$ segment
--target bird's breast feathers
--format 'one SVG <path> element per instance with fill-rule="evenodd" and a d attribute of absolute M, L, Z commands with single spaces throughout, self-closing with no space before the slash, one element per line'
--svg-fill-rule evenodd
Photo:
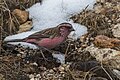
<path fill-rule="evenodd" d="M 38 45 L 41 46 L 48 48 L 53 48 L 58 45 L 62 43 L 65 39 L 64 37 L 56 37 L 52 38 L 47 38 L 43 39 L 38 42 Z"/>

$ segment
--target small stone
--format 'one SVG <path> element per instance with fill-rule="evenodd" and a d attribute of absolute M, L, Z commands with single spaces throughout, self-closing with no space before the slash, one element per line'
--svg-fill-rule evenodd
<path fill-rule="evenodd" d="M 65 68 L 61 66 L 59 67 L 59 71 L 64 72 Z"/>
<path fill-rule="evenodd" d="M 90 40 L 93 41 L 95 39 L 91 37 Z"/>
<path fill-rule="evenodd" d="M 108 23 L 111 23 L 113 21 L 109 20 L 108 19 Z"/>
<path fill-rule="evenodd" d="M 118 23 L 120 23 L 120 18 L 119 18 L 115 21 Z"/>
<path fill-rule="evenodd" d="M 19 30 L 18 33 L 25 32 L 31 30 L 33 22 L 32 24 L 32 21 L 27 21 L 27 22 L 19 26 Z"/>
<path fill-rule="evenodd" d="M 101 0 L 96 0 L 96 2 L 101 2 Z"/>
<path fill-rule="evenodd" d="M 26 63 L 30 63 L 28 60 Z"/>
<path fill-rule="evenodd" d="M 118 22 L 118 24 L 114 26 L 112 30 L 114 38 L 115 37 L 120 38 L 120 24 Z"/>
<path fill-rule="evenodd" d="M 95 13 L 101 13 L 102 9 L 102 5 L 98 5 L 94 7 Z"/>
<path fill-rule="evenodd" d="M 40 77 L 40 74 L 37 74 L 36 77 Z"/>
<path fill-rule="evenodd" d="M 96 2 L 106 3 L 105 2 L 105 0 L 96 0 Z"/>
<path fill-rule="evenodd" d="M 50 69 L 49 71 L 50 73 L 54 73 L 53 69 Z"/>
<path fill-rule="evenodd" d="M 7 80 L 5 79 L 3 74 L 0 74 L 0 80 Z"/>
<path fill-rule="evenodd" d="M 108 21 L 110 19 L 107 17 L 105 17 L 105 20 Z"/>
<path fill-rule="evenodd" d="M 108 8 L 112 7 L 112 3 L 106 2 L 106 7 Z"/>
<path fill-rule="evenodd" d="M 59 73 L 63 74 L 66 73 L 62 71 Z"/>
<path fill-rule="evenodd" d="M 37 66 L 39 65 L 35 62 L 34 61 L 33 65 Z"/>
<path fill-rule="evenodd" d="M 118 11 L 120 11 L 120 3 L 118 3 L 117 6 Z"/>
<path fill-rule="evenodd" d="M 53 70 L 56 71 L 57 71 L 57 68 L 54 67 Z"/>
<path fill-rule="evenodd" d="M 21 57 L 21 54 L 17 54 L 18 57 Z"/>
<path fill-rule="evenodd" d="M 87 47 L 87 44 L 84 44 L 80 46 L 83 48 Z"/>
<path fill-rule="evenodd" d="M 101 0 L 101 3 L 105 3 L 107 1 L 105 0 Z"/>
<path fill-rule="evenodd" d="M 31 74 L 29 76 L 30 79 L 34 78 L 34 76 L 35 75 Z"/>
<path fill-rule="evenodd" d="M 81 42 L 84 42 L 86 37 L 87 36 L 81 36 L 80 39 Z"/>
<path fill-rule="evenodd" d="M 29 17 L 29 13 L 27 11 L 19 10 L 21 9 L 16 9 L 14 10 L 13 10 L 12 14 L 16 17 L 20 24 L 21 24 L 27 21 L 28 17 Z"/>

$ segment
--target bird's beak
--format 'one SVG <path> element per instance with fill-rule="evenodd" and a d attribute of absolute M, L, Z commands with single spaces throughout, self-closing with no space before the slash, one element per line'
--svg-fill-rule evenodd
<path fill-rule="evenodd" d="M 70 31 L 75 31 L 74 28 L 71 28 Z"/>

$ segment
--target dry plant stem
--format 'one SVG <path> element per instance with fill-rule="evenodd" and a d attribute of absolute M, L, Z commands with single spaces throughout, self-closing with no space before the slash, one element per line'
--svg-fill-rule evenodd
<path fill-rule="evenodd" d="M 20 26 L 20 24 L 18 20 L 14 14 L 12 14 L 16 21 L 19 26 Z"/>
<path fill-rule="evenodd" d="M 6 7 L 3 6 L 2 7 L 6 8 L 4 9 L 8 11 L 10 23 L 9 27 L 10 31 L 10 33 L 12 33 L 12 29 L 16 30 L 15 29 L 14 25 L 13 27 L 12 25 L 13 21 L 12 17 L 11 12 L 5 0 L 4 1 L 4 3 Z"/>
<path fill-rule="evenodd" d="M 44 55 L 41 49 L 40 51 L 45 61 L 46 63 L 47 61 L 47 60 Z"/>
<path fill-rule="evenodd" d="M 78 80 L 74 77 L 74 74 L 70 71 L 69 67 L 67 70 L 71 75 L 74 80 Z"/>
<path fill-rule="evenodd" d="M 105 69 L 103 66 L 102 61 L 101 63 L 101 67 L 108 76 L 110 79 L 111 80 L 113 80 L 111 76 L 109 74 Z"/>
<path fill-rule="evenodd" d="M 90 74 L 89 77 L 91 77 L 87 80 L 91 80 L 92 76 L 93 75 L 95 74 Z"/>
<path fill-rule="evenodd" d="M 1 66 L 3 66 L 1 69 L 3 68 L 4 69 L 6 73 L 6 76 L 10 75 L 9 76 L 9 77 L 13 75 L 9 74 L 8 74 L 6 70 L 5 69 L 6 68 L 10 70 L 13 70 L 8 66 L 12 66 L 8 64 L 5 64 Z"/>
<path fill-rule="evenodd" d="M 2 47 L 1 48 L 2 42 L 2 36 L 1 25 L 0 28 L 0 53 L 1 55 L 1 51 Z"/>
<path fill-rule="evenodd" d="M 65 57 L 66 57 L 68 50 L 70 46 L 70 42 L 69 41 L 67 48 L 65 52 Z"/>
<path fill-rule="evenodd" d="M 2 48 L 1 44 L 2 46 L 2 33 L 3 21 L 2 11 L 1 9 L 1 13 L 0 14 L 1 14 L 0 21 L 0 54 L 1 52 Z"/>
<path fill-rule="evenodd" d="M 83 19 L 82 18 L 81 23 L 87 18 L 86 14 Z M 87 5 L 84 10 L 84 12 L 86 12 L 86 8 L 87 9 L 89 5 Z"/>
<path fill-rule="evenodd" d="M 91 68 L 86 74 L 84 78 L 84 80 L 88 79 L 87 78 L 87 75 L 93 70 L 96 71 L 100 69 L 100 67 L 98 66 L 94 66 L 96 67 Z M 94 70 L 94 69 L 95 69 L 96 70 Z"/>
<path fill-rule="evenodd" d="M 5 74 L 5 79 L 7 75 L 7 71 L 6 71 L 4 66 L 2 64 L 0 67 L 0 71 L 4 70 L 6 75 Z"/>

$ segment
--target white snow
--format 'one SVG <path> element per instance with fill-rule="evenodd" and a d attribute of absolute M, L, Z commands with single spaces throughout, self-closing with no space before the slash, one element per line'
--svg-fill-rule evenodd
<path fill-rule="evenodd" d="M 69 36 L 69 38 L 71 38 L 75 39 L 86 33 L 87 33 L 87 28 L 85 26 L 75 23 L 73 23 L 73 21 L 69 19 L 72 16 L 78 13 L 84 9 L 85 9 L 86 6 L 89 5 L 88 9 L 92 9 L 93 8 L 93 4 L 94 4 L 96 0 L 43 0 L 42 4 L 38 3 L 34 4 L 33 6 L 26 10 L 29 11 L 29 15 L 33 22 L 33 29 L 30 31 L 26 32 L 11 36 L 6 37 L 5 40 L 6 41 L 12 40 L 15 39 L 22 39 L 32 34 L 33 33 L 37 32 L 35 31 L 40 31 L 47 28 L 54 27 L 61 23 L 66 22 L 68 22 L 72 24 L 74 29 L 75 29 L 75 32 L 72 32 Z"/>
<path fill-rule="evenodd" d="M 29 11 L 30 15 L 30 18 L 34 19 L 33 20 L 33 30 L 42 30 L 50 27 L 54 27 L 63 22 L 65 22 L 74 23 L 69 18 L 74 15 L 78 13 L 84 9 L 85 9 L 87 5 L 89 5 L 88 9 L 92 9 L 93 8 L 93 4 L 94 4 L 96 0 L 43 0 L 43 2 L 41 6 L 40 3 L 38 3 L 34 5 L 28 9 L 26 10 Z M 73 36 L 73 33 L 70 34 L 70 38 L 71 37 L 75 39 L 86 33 L 87 33 L 87 28 L 85 26 L 79 25 L 81 24 L 76 25 L 77 23 L 74 25 L 73 23 L 73 28 L 74 27 L 76 31 L 75 30 L 74 34 L 77 34 Z"/>
<path fill-rule="evenodd" d="M 57 62 L 61 62 L 59 63 L 63 64 L 65 63 L 65 55 L 61 53 L 57 54 L 52 54 L 53 57 L 58 59 L 59 61 Z"/>
<path fill-rule="evenodd" d="M 75 30 L 74 32 L 70 32 L 72 33 L 67 37 L 74 39 L 74 40 L 78 38 L 80 38 L 80 36 L 81 36 L 86 33 L 87 33 L 87 28 L 84 26 L 76 23 L 70 22 L 68 22 L 72 24 Z"/>
<path fill-rule="evenodd" d="M 20 45 L 26 48 L 29 48 L 27 47 L 34 49 L 38 49 L 38 47 L 36 45 L 24 42 L 8 42 L 8 44 L 17 45 L 21 44 Z"/>
<path fill-rule="evenodd" d="M 23 39 L 36 32 L 38 31 L 28 31 L 26 32 L 25 32 L 14 35 L 9 36 L 4 39 L 4 41 L 9 41 L 15 39 Z"/>

